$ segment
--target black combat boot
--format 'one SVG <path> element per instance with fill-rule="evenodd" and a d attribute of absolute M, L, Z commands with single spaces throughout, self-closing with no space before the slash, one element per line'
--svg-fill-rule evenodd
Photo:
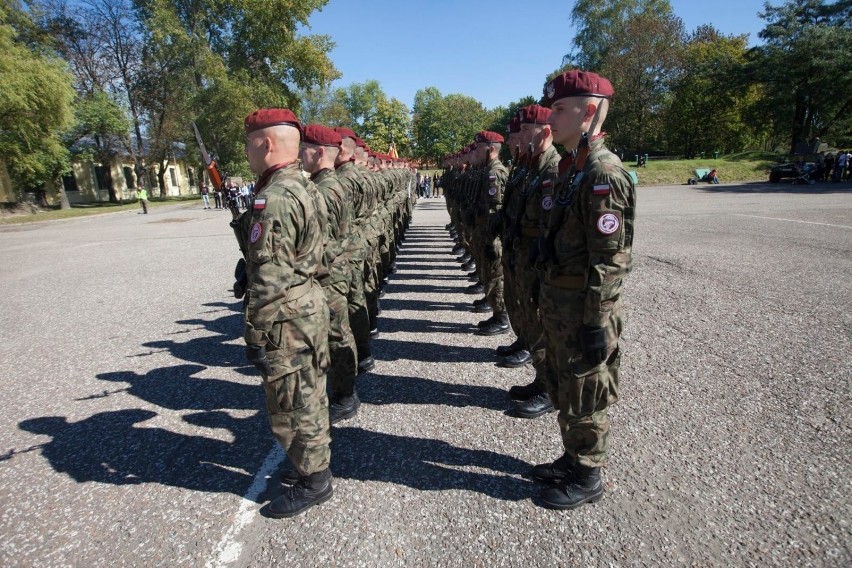
<path fill-rule="evenodd" d="M 291 465 L 289 469 L 285 470 L 280 473 L 280 480 L 283 484 L 288 485 L 295 485 L 302 477 Z"/>
<path fill-rule="evenodd" d="M 508 392 L 511 399 L 515 401 L 524 401 L 539 393 L 539 386 L 535 380 L 527 385 L 516 385 L 511 387 Z"/>
<path fill-rule="evenodd" d="M 285 518 L 294 516 L 315 505 L 321 504 L 331 498 L 333 494 L 332 483 L 332 475 L 330 469 L 326 468 L 325 470 L 302 477 L 293 485 L 285 488 L 283 494 L 270 502 L 267 512 L 272 518 Z"/>
<path fill-rule="evenodd" d="M 552 484 L 559 484 L 564 482 L 572 472 L 577 461 L 566 453 L 552 463 L 539 464 L 535 466 L 530 470 L 529 475 L 533 480 L 541 483 Z"/>
<path fill-rule="evenodd" d="M 507 356 L 497 363 L 498 366 L 506 368 L 516 368 L 521 367 L 531 362 L 532 358 L 530 352 L 525 349 L 521 349 L 510 355 Z"/>
<path fill-rule="evenodd" d="M 518 417 L 531 419 L 539 417 L 551 412 L 556 411 L 548 395 L 544 390 L 540 384 L 535 394 L 525 400 L 520 400 L 515 403 L 515 413 Z"/>
<path fill-rule="evenodd" d="M 456 259 L 459 263 L 463 264 L 467 263 L 472 260 L 472 258 L 470 254 L 466 252 L 460 256 Z"/>
<path fill-rule="evenodd" d="M 480 281 L 465 288 L 465 293 L 478 295 L 484 293 L 484 285 Z"/>
<path fill-rule="evenodd" d="M 496 355 L 503 357 L 507 357 L 523 349 L 524 345 L 523 341 L 519 337 L 513 343 L 509 345 L 505 345 L 497 347 L 495 351 Z"/>
<path fill-rule="evenodd" d="M 477 267 L 476 262 L 472 259 L 462 265 L 461 269 L 466 272 L 472 272 L 476 271 Z"/>
<path fill-rule="evenodd" d="M 488 302 L 487 298 L 482 298 L 473 302 L 472 312 L 476 313 L 487 313 L 493 310 Z M 479 327 L 481 327 L 487 323 L 485 322 L 490 322 L 490 319 L 483 322 L 480 322 Z"/>
<path fill-rule="evenodd" d="M 578 463 L 574 465 L 570 475 L 558 486 L 544 489 L 539 495 L 539 499 L 545 508 L 563 510 L 576 508 L 583 504 L 599 501 L 603 496 L 604 491 L 599 467 L 587 467 Z"/>
<path fill-rule="evenodd" d="M 508 332 L 510 328 L 508 314 L 505 312 L 496 313 L 488 320 L 478 327 L 476 334 L 487 336 L 503 334 Z"/>
<path fill-rule="evenodd" d="M 336 423 L 350 418 L 356 415 L 360 406 L 360 400 L 356 392 L 353 392 L 352 395 L 340 397 L 334 400 L 330 401 L 329 408 L 330 421 L 332 425 Z"/>
<path fill-rule="evenodd" d="M 475 272 L 473 272 L 468 275 L 468 280 L 472 282 L 476 283 L 480 281 L 479 275 Z"/>
<path fill-rule="evenodd" d="M 372 355 L 368 355 L 358 361 L 358 375 L 371 371 L 375 366 L 375 361 Z"/>

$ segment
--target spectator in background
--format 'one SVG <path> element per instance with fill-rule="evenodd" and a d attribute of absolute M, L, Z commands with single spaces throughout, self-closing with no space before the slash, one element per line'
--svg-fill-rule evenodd
<path fill-rule="evenodd" d="M 717 170 L 714 168 L 708 173 L 705 180 L 712 184 L 720 184 L 719 179 L 717 174 Z"/>
<path fill-rule="evenodd" d="M 210 209 L 209 193 L 209 189 L 206 183 L 202 182 L 200 188 L 200 192 L 204 206 L 204 209 Z"/>
<path fill-rule="evenodd" d="M 425 176 L 424 185 L 424 191 L 425 197 L 430 198 L 431 198 L 431 178 L 429 175 Z"/>
<path fill-rule="evenodd" d="M 148 214 L 147 207 L 148 195 L 147 191 L 144 187 L 140 185 L 137 190 L 138 199 L 141 205 L 143 214 Z"/>
<path fill-rule="evenodd" d="M 829 153 L 824 156 L 823 166 L 824 166 L 822 178 L 822 181 L 827 181 L 830 179 L 831 173 L 835 163 L 834 155 Z"/>
<path fill-rule="evenodd" d="M 847 152 L 842 150 L 838 152 L 835 166 L 833 178 L 833 182 L 838 182 L 843 181 L 844 172 L 847 166 L 848 156 Z"/>
<path fill-rule="evenodd" d="M 215 187 L 213 192 L 214 194 L 215 205 L 215 209 L 219 210 L 222 206 L 222 201 L 221 190 L 219 187 Z"/>

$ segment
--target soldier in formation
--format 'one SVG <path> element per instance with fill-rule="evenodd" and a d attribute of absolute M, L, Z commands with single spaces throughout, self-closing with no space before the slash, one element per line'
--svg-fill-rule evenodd
<path fill-rule="evenodd" d="M 548 486 L 537 499 L 544 507 L 568 510 L 599 499 L 604 495 L 599 470 L 605 460 L 609 434 L 607 407 L 617 401 L 620 361 L 618 342 L 624 323 L 621 287 L 632 266 L 631 256 L 636 198 L 634 184 L 617 157 L 605 147 L 603 126 L 614 91 L 610 82 L 597 74 L 580 71 L 564 72 L 546 84 L 542 104 L 522 107 L 507 128 L 513 168 L 504 176 L 496 173 L 491 154 L 472 156 L 470 146 L 446 158 L 442 177 L 451 223 L 447 226 L 457 243 L 452 252 L 463 262 L 490 263 L 494 256 L 488 247 L 500 243 L 502 271 L 479 269 L 478 282 L 467 291 L 481 292 L 501 285 L 503 305 L 517 340 L 496 350 L 501 366 L 518 367 L 532 362 L 536 372 L 532 384 L 513 386 L 509 391 L 517 417 L 533 418 L 556 411 L 565 452 L 554 461 L 533 467 L 530 477 Z M 474 311 L 489 309 L 498 315 L 499 303 L 475 301 Z M 494 141 L 503 141 L 498 133 L 479 133 L 475 142 Z M 563 157 L 558 154 L 554 142 L 569 150 Z"/>
<path fill-rule="evenodd" d="M 371 152 L 352 130 L 302 124 L 289 109 L 259 109 L 245 118 L 246 153 L 252 172 L 258 175 L 249 209 L 232 222 L 245 265 L 246 284 L 234 288 L 244 293 L 246 358 L 261 372 L 272 432 L 287 454 L 292 468 L 280 475 L 286 491 L 267 506 L 270 517 L 291 517 L 333 497 L 330 463 L 330 425 L 356 415 L 360 404 L 355 386 L 356 376 L 375 367 L 369 340 L 377 335 L 378 297 L 392 267 L 412 210 L 410 168 L 391 157 Z"/>

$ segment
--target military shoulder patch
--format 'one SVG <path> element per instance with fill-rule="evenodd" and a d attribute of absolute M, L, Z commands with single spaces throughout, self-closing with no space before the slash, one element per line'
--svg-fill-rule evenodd
<path fill-rule="evenodd" d="M 610 195 L 610 184 L 595 184 L 593 187 L 593 195 Z"/>
<path fill-rule="evenodd" d="M 620 218 L 614 213 L 608 212 L 600 215 L 597 221 L 597 228 L 600 233 L 604 235 L 611 235 L 618 231 L 620 227 Z"/>
<path fill-rule="evenodd" d="M 262 225 L 260 222 L 256 222 L 253 226 L 251 231 L 250 238 L 250 242 L 253 244 L 257 242 L 261 238 L 263 231 Z"/>
<path fill-rule="evenodd" d="M 264 198 L 260 199 L 255 199 L 253 203 L 253 209 L 256 210 L 261 210 L 265 209 L 266 204 L 266 200 L 267 199 Z"/>

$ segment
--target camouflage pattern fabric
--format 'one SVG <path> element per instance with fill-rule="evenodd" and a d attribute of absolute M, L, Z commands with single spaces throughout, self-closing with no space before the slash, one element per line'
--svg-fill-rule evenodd
<path fill-rule="evenodd" d="M 621 292 L 623 280 L 632 269 L 632 247 L 636 198 L 634 185 L 618 158 L 603 146 L 603 138 L 593 141 L 580 183 L 571 184 L 573 169 L 566 170 L 556 182 L 555 205 L 548 221 L 546 238 L 551 240 L 553 253 L 547 264 L 540 299 L 547 345 L 547 358 L 553 372 L 548 383 L 548 391 L 559 411 L 558 419 L 566 452 L 588 467 L 598 467 L 605 461 L 609 431 L 607 408 L 618 400 L 620 359 L 618 341 L 625 324 Z M 606 329 L 608 359 L 598 365 L 590 365 L 584 359 L 579 337 L 583 326 Z"/>
<path fill-rule="evenodd" d="M 245 299 L 245 340 L 248 345 L 266 346 L 271 372 L 263 377 L 270 423 L 273 433 L 299 472 L 307 474 L 327 469 L 330 458 L 330 441 L 326 373 L 329 362 L 328 343 L 328 309 L 323 291 L 314 276 L 322 269 L 323 239 L 319 216 L 310 186 L 294 164 L 275 171 L 253 200 L 252 209 L 244 213 L 239 220 L 241 246 L 245 247 L 248 281 Z"/>

